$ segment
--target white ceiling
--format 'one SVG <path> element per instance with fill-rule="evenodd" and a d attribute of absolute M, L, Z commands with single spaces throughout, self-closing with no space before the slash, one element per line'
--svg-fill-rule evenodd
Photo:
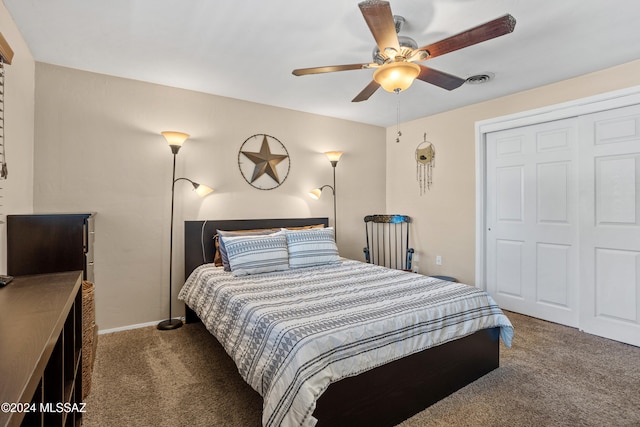
<path fill-rule="evenodd" d="M 296 68 L 370 62 L 375 43 L 355 0 L 39 0 L 3 0 L 26 40 L 36 61 L 182 88 L 381 126 L 395 125 L 399 103 L 401 121 L 406 121 L 584 74 L 640 58 L 640 0 L 390 0 L 393 13 L 405 17 L 406 23 L 400 34 L 412 37 L 421 47 L 509 13 L 518 20 L 513 33 L 427 61 L 422 64 L 465 78 L 480 73 L 493 72 L 496 78 L 484 85 L 465 85 L 451 92 L 417 80 L 406 92 L 397 95 L 379 89 L 367 102 L 355 103 L 349 101 L 371 81 L 373 70 L 360 70 L 295 77 L 290 72 Z"/>

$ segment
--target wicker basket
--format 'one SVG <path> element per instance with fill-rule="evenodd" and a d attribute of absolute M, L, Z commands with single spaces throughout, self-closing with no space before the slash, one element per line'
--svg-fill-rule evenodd
<path fill-rule="evenodd" d="M 82 284 L 82 372 L 82 399 L 84 400 L 89 393 L 91 386 L 91 379 L 95 354 L 95 349 L 97 342 L 97 337 L 95 334 L 95 315 L 94 284 L 88 281 L 83 281 Z"/>

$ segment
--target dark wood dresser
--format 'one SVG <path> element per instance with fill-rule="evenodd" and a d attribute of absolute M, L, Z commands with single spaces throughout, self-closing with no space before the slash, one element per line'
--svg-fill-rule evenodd
<path fill-rule="evenodd" d="M 94 230 L 94 213 L 71 213 L 69 214 L 39 214 L 7 215 L 7 274 L 15 276 L 79 270 L 83 270 L 83 279 L 94 282 L 94 263 L 93 252 Z"/>
<path fill-rule="evenodd" d="M 82 390 L 82 271 L 56 273 L 17 277 L 8 285 L 0 289 L 0 406 L 0 426 L 81 426 L 83 406 L 81 402 Z"/>

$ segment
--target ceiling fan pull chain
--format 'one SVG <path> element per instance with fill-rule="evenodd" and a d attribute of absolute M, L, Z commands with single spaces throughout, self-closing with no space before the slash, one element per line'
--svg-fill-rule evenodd
<path fill-rule="evenodd" d="M 400 90 L 395 88 L 395 92 L 397 96 L 398 94 L 397 103 L 397 132 L 396 143 L 400 143 L 400 138 L 402 134 L 400 130 L 400 100 L 399 96 Z"/>

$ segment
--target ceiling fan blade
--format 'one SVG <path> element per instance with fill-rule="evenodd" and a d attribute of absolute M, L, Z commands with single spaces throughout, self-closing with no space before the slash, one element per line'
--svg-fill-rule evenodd
<path fill-rule="evenodd" d="M 359 102 L 363 101 L 368 100 L 373 93 L 380 87 L 380 84 L 378 83 L 374 80 L 373 80 L 351 101 L 354 102 Z"/>
<path fill-rule="evenodd" d="M 299 76 L 303 75 L 324 73 L 340 71 L 353 70 L 362 69 L 367 68 L 369 64 L 346 64 L 348 65 L 325 66 L 308 68 L 296 69 L 292 71 L 292 74 Z"/>
<path fill-rule="evenodd" d="M 509 14 L 501 17 L 440 41 L 420 48 L 417 50 L 428 51 L 430 58 L 442 55 L 457 50 L 476 44 L 513 32 L 516 24 L 515 18 Z"/>
<path fill-rule="evenodd" d="M 394 20 L 389 3 L 387 1 L 373 0 L 368 0 L 360 3 L 358 5 L 371 32 L 381 52 L 384 52 L 385 48 L 392 48 L 399 52 L 400 48 Z"/>
<path fill-rule="evenodd" d="M 423 81 L 437 86 L 450 91 L 459 87 L 464 84 L 466 80 L 450 74 L 437 70 L 420 65 L 419 64 L 421 71 L 417 78 L 418 79 Z"/>

